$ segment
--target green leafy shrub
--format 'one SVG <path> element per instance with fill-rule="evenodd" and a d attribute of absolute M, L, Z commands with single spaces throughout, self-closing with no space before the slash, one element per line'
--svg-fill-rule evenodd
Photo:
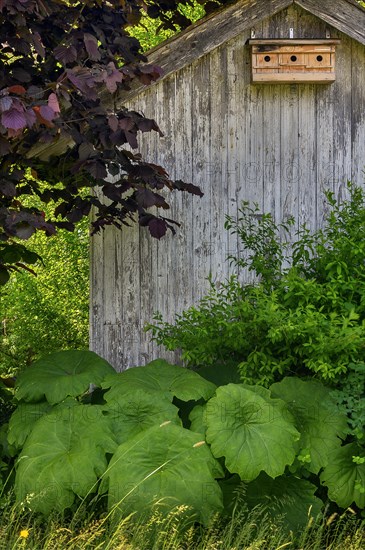
<path fill-rule="evenodd" d="M 306 524 L 309 515 L 316 516 L 327 501 L 323 486 L 328 488 L 330 499 L 340 506 L 357 506 L 364 509 L 365 465 L 358 442 L 348 442 L 351 432 L 345 412 L 339 410 L 328 388 L 318 381 L 304 381 L 294 377 L 285 378 L 269 388 L 229 383 L 218 387 L 194 372 L 157 360 L 146 366 L 115 373 L 110 365 L 91 352 L 68 351 L 51 355 L 37 362 L 18 377 L 16 393 L 19 403 L 10 420 L 7 440 L 17 451 L 15 490 L 17 501 L 24 506 L 47 515 L 56 510 L 74 509 L 87 499 L 98 494 L 114 518 L 147 514 L 157 502 L 160 512 L 169 513 L 173 508 L 184 506 L 186 519 L 207 525 L 215 514 L 229 513 L 239 491 L 245 509 L 250 510 L 264 502 L 273 517 L 285 516 L 290 529 Z M 93 393 L 89 393 L 90 383 L 99 387 Z"/>
<path fill-rule="evenodd" d="M 74 234 L 60 229 L 56 238 L 50 239 L 39 232 L 28 241 L 35 258 L 42 258 L 34 268 L 36 276 L 24 270 L 13 274 L 9 282 L 1 288 L 0 299 L 0 374 L 14 373 L 25 368 L 42 355 L 63 349 L 82 348 L 86 349 L 88 345 L 89 260 L 88 255 L 89 242 L 88 220 L 80 221 Z"/>
<path fill-rule="evenodd" d="M 289 236 L 294 220 L 276 226 L 270 214 L 260 215 L 257 206 L 252 208 L 248 203 L 243 203 L 238 220 L 227 217 L 226 228 L 239 236 L 243 249 L 237 258 L 230 258 L 238 270 L 245 268 L 256 274 L 256 284 L 241 284 L 237 275 L 233 276 L 217 289 L 211 281 L 210 293 L 196 306 L 190 308 L 177 317 L 174 324 L 165 323 L 160 315 L 156 315 L 155 324 L 148 327 L 156 341 L 170 350 L 181 349 L 186 364 L 192 368 L 205 367 L 238 370 L 243 382 L 268 386 L 288 375 L 317 378 L 345 392 L 341 399 L 346 400 L 348 395 L 344 385 L 356 368 L 348 365 L 362 365 L 364 360 L 365 333 L 365 203 L 363 190 L 349 185 L 350 199 L 339 204 L 327 193 L 330 211 L 323 228 L 311 234 L 304 225 L 298 232 L 297 239 L 291 246 Z M 365 416 L 361 413 L 362 418 L 357 418 L 356 422 L 365 425 Z"/>

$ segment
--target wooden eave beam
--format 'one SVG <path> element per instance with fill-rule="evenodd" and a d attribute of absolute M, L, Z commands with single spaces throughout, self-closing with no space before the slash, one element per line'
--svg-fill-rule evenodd
<path fill-rule="evenodd" d="M 264 19 L 272 16 L 293 4 L 293 0 L 240 0 L 229 7 L 224 6 L 219 10 L 202 19 L 177 35 L 171 38 L 147 52 L 148 63 L 160 66 L 163 71 L 163 76 L 157 81 L 160 82 L 170 74 L 179 70 L 244 31 L 251 28 Z M 136 84 L 131 91 L 121 93 L 121 104 L 133 97 L 147 86 Z M 119 101 L 115 104 L 118 108 Z"/>
<path fill-rule="evenodd" d="M 294 4 L 296 4 L 307 11 L 321 19 L 333 27 L 361 43 L 365 46 L 365 10 L 354 0 L 294 0 Z"/>

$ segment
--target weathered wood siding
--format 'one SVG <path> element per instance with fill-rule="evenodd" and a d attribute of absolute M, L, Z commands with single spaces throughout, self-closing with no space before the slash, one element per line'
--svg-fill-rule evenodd
<path fill-rule="evenodd" d="M 207 290 L 206 276 L 211 273 L 215 282 L 223 281 L 231 271 L 225 257 L 237 251 L 238 240 L 223 229 L 226 214 L 235 215 L 242 200 L 257 201 L 264 212 L 271 211 L 278 222 L 291 214 L 314 229 L 322 223 L 324 212 L 323 190 L 332 189 L 338 197 L 344 197 L 346 181 L 350 179 L 358 184 L 364 183 L 365 144 L 365 46 L 330 27 L 331 37 L 341 39 L 341 45 L 337 46 L 337 81 L 330 85 L 301 84 L 297 85 L 251 85 L 250 64 L 249 29 L 139 95 L 133 101 L 134 108 L 157 120 L 166 136 L 161 139 L 157 135 L 143 137 L 141 150 L 146 159 L 162 164 L 173 177 L 194 182 L 206 193 L 202 199 L 177 193 L 168 198 L 173 208 L 168 216 L 183 223 L 175 238 L 171 234 L 159 242 L 149 237 L 146 231 L 137 227 L 120 232 L 109 228 L 92 240 L 91 348 L 106 358 L 119 370 L 129 366 L 140 365 L 158 356 L 168 355 L 150 342 L 150 335 L 144 333 L 143 326 L 152 320 L 154 312 L 160 311 L 164 318 L 172 321 L 175 315 L 199 300 Z M 326 36 L 326 23 L 298 7 L 293 6 L 254 26 L 258 38 L 287 38 L 290 26 L 294 28 L 296 37 L 315 38 Z"/>

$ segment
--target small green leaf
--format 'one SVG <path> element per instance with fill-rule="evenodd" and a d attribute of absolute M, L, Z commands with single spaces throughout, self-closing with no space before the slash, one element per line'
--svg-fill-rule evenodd
<path fill-rule="evenodd" d="M 172 398 L 176 397 L 182 401 L 197 400 L 201 398 L 208 400 L 214 393 L 216 388 L 215 385 L 207 381 L 193 371 L 174 365 L 172 365 L 161 359 L 158 359 L 143 367 L 135 367 L 114 375 L 107 377 L 102 385 L 103 389 L 111 387 L 110 394 L 110 399 L 115 395 L 129 394 L 133 390 L 140 390 L 164 393 Z"/>
<path fill-rule="evenodd" d="M 96 406 L 78 404 L 71 406 L 58 406 L 54 408 L 53 412 L 45 415 L 36 422 L 31 433 L 28 437 L 18 460 L 16 468 L 15 491 L 17 501 L 25 503 L 32 510 L 48 514 L 53 510 L 62 511 L 72 505 L 76 495 L 83 497 L 89 493 L 95 491 L 98 479 L 105 471 L 107 467 L 106 453 L 113 453 L 117 446 L 108 421 L 102 414 L 100 407 Z"/>
<path fill-rule="evenodd" d="M 133 390 L 127 394 L 123 394 L 118 396 L 114 393 L 113 397 L 109 398 L 109 391 L 103 396 L 108 403 L 101 408 L 112 421 L 113 432 L 119 444 L 123 442 L 144 430 L 167 421 L 171 421 L 178 425 L 181 425 L 181 421 L 178 415 L 178 409 L 171 402 L 169 398 L 140 390 Z"/>
<path fill-rule="evenodd" d="M 348 427 L 346 416 L 338 411 L 330 396 L 331 389 L 324 386 L 320 383 L 315 381 L 304 381 L 294 377 L 286 377 L 281 382 L 273 384 L 270 388 L 273 396 L 281 399 L 286 402 L 288 407 L 295 419 L 295 425 L 301 434 L 299 445 L 299 460 L 303 461 L 300 457 L 307 457 L 304 461 L 307 469 L 313 473 L 318 473 L 320 469 L 327 465 L 330 453 L 341 446 L 341 441 L 340 437 L 344 438 Z"/>
<path fill-rule="evenodd" d="M 108 506 L 119 517 L 132 513 L 143 514 L 159 501 L 162 511 L 168 512 L 176 506 L 184 505 L 189 507 L 187 514 L 193 519 L 207 524 L 212 515 L 222 510 L 222 494 L 215 477 L 223 477 L 223 472 L 219 464 L 212 455 L 208 447 L 199 435 L 171 423 L 165 423 L 144 431 L 118 447 L 110 463 L 101 487 L 101 491 L 106 491 L 109 485 Z"/>
<path fill-rule="evenodd" d="M 207 433 L 206 438 L 211 447 L 213 455 L 218 458 L 224 456 L 227 468 L 232 473 L 238 473 L 243 481 L 250 481 L 255 479 L 262 470 L 274 477 L 283 473 L 286 465 L 291 464 L 295 457 L 295 443 L 299 438 L 300 433 L 295 429 L 293 419 L 284 402 L 278 399 L 271 399 L 269 391 L 262 388 L 249 388 L 243 385 L 230 384 L 217 389 L 216 396 L 209 400 L 206 406 Z"/>
<path fill-rule="evenodd" d="M 360 508 L 365 508 L 365 494 L 363 489 L 365 489 L 365 463 L 359 463 L 352 457 L 358 457 L 361 453 L 361 448 L 355 443 L 351 443 L 333 451 L 329 458 L 329 462 L 320 477 L 321 481 L 328 489 L 329 498 L 337 503 L 340 507 L 345 508 L 349 507 L 354 503 Z M 364 451 L 362 448 L 362 455 Z"/>
<path fill-rule="evenodd" d="M 73 350 L 54 353 L 37 361 L 30 367 L 20 374 L 17 381 L 16 394 L 17 399 L 32 402 L 42 401 L 45 397 L 50 404 L 58 404 L 68 396 L 76 397 L 88 391 L 90 384 L 99 385 L 107 375 L 115 372 L 112 366 L 94 352 Z"/>

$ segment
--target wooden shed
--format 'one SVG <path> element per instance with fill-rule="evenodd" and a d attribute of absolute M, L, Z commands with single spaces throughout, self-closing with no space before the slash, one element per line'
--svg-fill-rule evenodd
<path fill-rule="evenodd" d="M 210 272 L 217 283 L 227 278 L 230 269 L 226 256 L 237 251 L 237 239 L 224 230 L 225 214 L 236 215 L 242 200 L 256 201 L 264 212 L 271 212 L 278 222 L 293 214 L 300 224 L 305 222 L 313 229 L 320 225 L 324 215 L 324 190 L 330 189 L 340 198 L 344 196 L 347 179 L 361 185 L 365 182 L 365 12 L 355 0 L 241 0 L 200 21 L 150 52 L 149 60 L 163 67 L 164 77 L 151 87 L 137 89 L 124 98 L 133 108 L 158 121 L 165 137 L 144 134 L 140 149 L 147 160 L 162 164 L 173 178 L 193 182 L 205 192 L 201 198 L 176 193 L 168 199 L 173 208 L 168 216 L 182 222 L 176 236 L 169 235 L 160 241 L 151 238 L 146 231 L 135 226 L 121 232 L 109 227 L 92 241 L 91 296 L 91 348 L 111 362 L 119 370 L 135 365 L 142 365 L 156 357 L 169 355 L 152 343 L 143 328 L 157 310 L 168 320 L 203 297 L 208 287 L 206 278 Z"/>

